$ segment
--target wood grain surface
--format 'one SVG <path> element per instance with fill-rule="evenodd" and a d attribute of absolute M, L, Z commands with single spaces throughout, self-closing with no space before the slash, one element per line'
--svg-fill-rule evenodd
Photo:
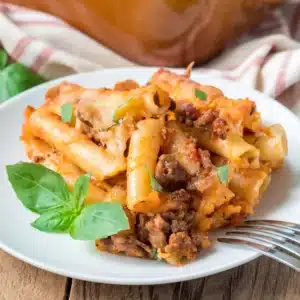
<path fill-rule="evenodd" d="M 300 300 L 300 274 L 291 269 L 268 258 L 262 257 L 242 266 L 208 277 L 181 283 L 151 286 L 122 286 L 91 283 L 67 278 L 37 269 L 14 258 L 0 250 L 0 300 L 203 300 Z M 300 100 L 300 84 L 289 89 L 279 99 L 290 108 L 295 109 L 296 102 Z"/>
<path fill-rule="evenodd" d="M 51 300 L 57 300 L 64 299 L 67 280 L 67 278 L 44 271 L 22 262 L 14 258 L 0 250 L 0 299 L 3 300 Z"/>
<path fill-rule="evenodd" d="M 114 286 L 110 285 L 89 283 L 76 280 L 73 280 L 69 299 L 74 300 L 136 300 L 197 300 L 201 299 L 216 300 L 256 300 L 260 299 L 281 300 L 285 299 L 290 300 L 295 299 L 299 300 L 300 296 L 300 274 L 282 265 L 267 258 L 263 257 L 240 267 L 208 277 L 191 281 L 173 284 L 150 286 Z"/>
<path fill-rule="evenodd" d="M 262 257 L 244 265 L 222 273 L 204 278 L 180 283 L 151 286 L 121 286 L 93 283 L 77 280 L 73 280 L 41 270 L 26 264 L 0 251 L 0 300 L 7 300 L 125 300 L 235 300 L 300 300 L 300 274 L 291 269 L 268 258 Z"/>

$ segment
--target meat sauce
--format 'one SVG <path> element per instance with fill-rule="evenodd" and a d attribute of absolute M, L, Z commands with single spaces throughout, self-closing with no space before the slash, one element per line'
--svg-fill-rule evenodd
<path fill-rule="evenodd" d="M 178 118 L 181 123 L 198 128 L 204 129 L 211 132 L 213 137 L 217 137 L 222 139 L 226 139 L 227 135 L 228 127 L 227 123 L 224 119 L 220 118 L 218 110 L 211 109 L 201 112 L 196 109 L 191 103 L 187 103 L 189 104 L 184 104 L 178 112 Z"/>
<path fill-rule="evenodd" d="M 154 256 L 155 250 L 159 249 L 167 256 L 165 259 L 171 262 L 182 263 L 195 258 L 197 253 L 201 248 L 205 248 L 210 244 L 206 234 L 198 232 L 195 227 L 194 219 L 196 213 L 193 206 L 193 198 L 190 193 L 183 189 L 170 193 L 169 200 L 173 205 L 173 209 L 169 211 L 161 213 L 149 213 L 145 214 L 141 213 L 136 215 L 135 234 L 124 235 L 118 234 L 108 238 L 96 241 L 96 245 L 100 250 L 137 257 L 156 258 Z"/>
<path fill-rule="evenodd" d="M 196 207 L 202 192 L 210 186 L 212 176 L 215 166 L 212 161 L 210 152 L 197 147 L 197 143 L 191 137 L 187 136 L 186 141 L 191 141 L 193 146 L 189 150 L 189 164 L 194 164 L 197 162 L 198 169 L 196 173 L 192 175 L 185 168 L 176 158 L 175 153 L 164 153 L 164 148 L 158 159 L 154 175 L 156 180 L 168 194 L 167 207 L 169 207 L 168 211 L 157 213 L 138 213 L 134 214 L 134 223 L 132 232 L 124 234 L 120 233 L 109 238 L 96 241 L 96 245 L 100 250 L 137 257 L 143 257 L 157 259 L 160 254 L 168 263 L 182 264 L 195 258 L 200 249 L 208 247 L 210 242 L 206 233 L 199 232 L 196 221 Z M 192 104 L 185 104 L 181 109 L 176 112 L 178 120 L 185 125 L 203 129 L 211 132 L 212 138 L 217 137 L 222 139 L 226 139 L 227 131 L 227 125 L 225 120 L 219 118 L 219 111 L 211 109 L 203 112 L 197 111 Z M 172 136 L 172 129 L 165 127 L 162 131 L 162 136 L 166 144 L 169 137 Z M 94 140 L 99 136 L 93 136 L 93 130 L 88 130 Z M 156 253 L 159 248 L 159 255 Z M 197 197 L 193 196 L 197 193 Z"/>

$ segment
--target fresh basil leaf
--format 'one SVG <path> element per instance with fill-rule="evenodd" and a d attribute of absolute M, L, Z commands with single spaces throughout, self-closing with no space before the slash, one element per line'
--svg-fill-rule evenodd
<path fill-rule="evenodd" d="M 61 207 L 73 209 L 71 195 L 66 184 L 61 175 L 41 165 L 32 163 L 22 162 L 24 163 L 18 163 L 14 165 L 10 165 L 6 166 L 8 177 L 11 184 L 17 196 L 21 201 L 25 207 L 34 212 L 41 214 L 48 210 L 61 208 Z"/>
<path fill-rule="evenodd" d="M 203 101 L 206 101 L 207 99 L 207 94 L 204 92 L 200 90 L 196 89 L 195 89 L 194 93 L 195 97 Z"/>
<path fill-rule="evenodd" d="M 158 191 L 158 192 L 162 192 L 163 190 L 163 188 L 158 182 L 153 175 L 153 174 L 150 173 L 150 180 L 152 189 Z"/>
<path fill-rule="evenodd" d="M 152 253 L 151 258 L 156 259 L 157 259 L 158 252 L 156 248 L 154 249 L 153 249 Z"/>
<path fill-rule="evenodd" d="M 217 167 L 217 174 L 219 179 L 222 184 L 226 184 L 228 183 L 229 175 L 229 167 L 226 163 L 226 165 L 220 166 Z"/>
<path fill-rule="evenodd" d="M 61 106 L 61 118 L 64 122 L 69 123 L 73 122 L 72 121 L 73 115 L 73 105 L 70 103 L 66 103 Z"/>
<path fill-rule="evenodd" d="M 157 260 L 161 260 L 163 259 L 159 256 L 158 251 L 158 249 L 155 248 L 152 252 L 151 258 Z"/>
<path fill-rule="evenodd" d="M 74 187 L 73 196 L 75 200 L 75 207 L 79 210 L 82 206 L 84 202 L 84 200 L 88 193 L 89 184 L 91 175 L 89 174 L 84 174 L 86 175 L 82 175 L 77 179 Z"/>
<path fill-rule="evenodd" d="M 18 63 L 13 64 L 9 65 L 0 71 L 0 103 L 34 86 L 44 82 L 44 79 L 39 75 L 33 72 L 29 69 L 23 65 Z"/>
<path fill-rule="evenodd" d="M 95 240 L 101 238 L 105 238 L 114 234 L 118 233 L 119 231 L 126 230 L 130 228 L 129 224 L 128 219 L 121 205 L 115 202 L 116 203 L 99 203 L 91 205 L 85 206 L 81 212 L 81 213 L 75 220 L 70 229 L 70 234 L 74 239 L 81 240 Z"/>
<path fill-rule="evenodd" d="M 158 251 L 155 247 L 155 249 L 153 249 L 151 256 L 152 259 L 158 259 Z"/>
<path fill-rule="evenodd" d="M 108 128 L 107 130 L 111 129 L 112 127 L 118 124 L 119 124 L 119 120 L 117 120 L 115 112 L 114 112 L 112 120 L 115 124 L 114 124 L 109 127 Z"/>
<path fill-rule="evenodd" d="M 0 70 L 4 68 L 6 66 L 8 58 L 8 56 L 6 52 L 4 50 L 0 49 Z"/>
<path fill-rule="evenodd" d="M 149 174 L 151 187 L 152 189 L 158 191 L 158 192 L 162 192 L 163 190 L 163 188 L 158 182 L 155 178 L 154 176 L 149 169 L 147 165 L 145 165 L 145 167 L 147 170 Z"/>
<path fill-rule="evenodd" d="M 44 232 L 54 232 L 52 233 L 68 232 L 77 215 L 76 213 L 64 209 L 61 209 L 57 210 L 52 210 L 45 212 L 38 218 L 32 223 L 32 226 L 37 229 Z"/>

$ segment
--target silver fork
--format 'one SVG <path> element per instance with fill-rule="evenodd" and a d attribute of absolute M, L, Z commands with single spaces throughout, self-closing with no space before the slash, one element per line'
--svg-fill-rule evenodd
<path fill-rule="evenodd" d="M 300 271 L 300 225 L 295 223 L 273 220 L 248 220 L 241 225 L 228 230 L 225 234 L 226 236 L 217 238 L 219 242 L 231 244 L 246 245 L 263 253 L 263 254 L 291 267 L 297 271 Z"/>

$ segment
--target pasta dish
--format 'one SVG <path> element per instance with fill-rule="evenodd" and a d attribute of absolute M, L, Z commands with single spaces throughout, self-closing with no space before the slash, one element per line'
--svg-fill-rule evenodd
<path fill-rule="evenodd" d="M 113 88 L 88 89 L 73 83 L 63 82 L 47 91 L 44 104 L 36 109 L 30 106 L 26 108 L 22 136 L 28 158 L 36 164 L 40 164 L 60 174 L 72 192 L 76 179 L 83 174 L 90 174 L 89 188 L 84 202 L 86 206 L 98 203 L 120 203 L 128 219 L 129 228 L 107 237 L 96 239 L 95 244 L 99 250 L 136 257 L 164 260 L 170 264 L 183 265 L 196 258 L 198 251 L 211 246 L 209 232 L 221 227 L 242 222 L 246 216 L 253 214 L 255 207 L 270 182 L 272 170 L 282 167 L 287 151 L 287 143 L 284 129 L 280 124 L 264 125 L 254 102 L 249 99 L 229 99 L 218 88 L 197 83 L 190 79 L 191 66 L 181 76 L 163 68 L 154 73 L 148 83 L 142 86 L 133 80 L 126 80 L 116 83 Z"/>

